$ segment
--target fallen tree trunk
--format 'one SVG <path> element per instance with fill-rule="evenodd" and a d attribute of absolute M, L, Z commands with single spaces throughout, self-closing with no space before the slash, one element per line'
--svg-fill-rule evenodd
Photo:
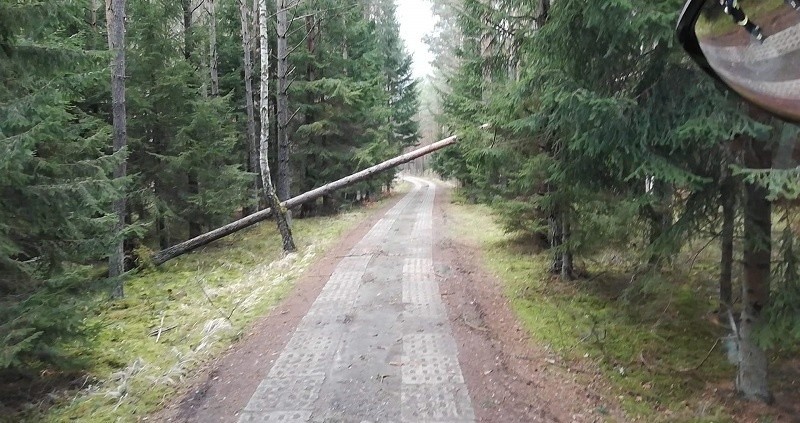
<path fill-rule="evenodd" d="M 381 163 L 287 200 L 280 204 L 286 208 L 292 208 L 313 200 L 334 191 L 364 180 L 374 175 L 433 152 L 453 144 L 457 142 L 457 136 L 452 136 L 435 143 L 415 150 Z M 221 238 L 271 217 L 272 210 L 268 208 L 255 213 L 216 229 L 158 252 L 152 256 L 152 262 L 157 266 L 167 261 Z"/>

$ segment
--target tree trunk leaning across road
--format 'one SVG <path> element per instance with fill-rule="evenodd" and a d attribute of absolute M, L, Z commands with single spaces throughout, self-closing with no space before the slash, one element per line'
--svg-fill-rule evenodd
<path fill-rule="evenodd" d="M 435 143 L 391 159 L 351 175 L 325 185 L 290 199 L 282 203 L 283 208 L 293 208 L 310 201 L 314 200 L 332 192 L 364 180 L 377 174 L 451 145 L 457 142 L 457 136 L 452 136 Z M 271 209 L 265 209 L 202 235 L 163 250 L 153 255 L 152 260 L 154 264 L 158 265 L 221 238 L 271 217 Z"/>
<path fill-rule="evenodd" d="M 106 0 L 106 17 L 108 29 L 108 40 L 109 48 L 114 54 L 111 65 L 111 83 L 113 130 L 113 149 L 115 153 L 125 148 L 127 144 L 125 82 L 126 65 L 125 60 L 125 23 L 126 5 L 125 0 Z M 109 257 L 109 277 L 116 278 L 111 294 L 113 298 L 122 298 L 124 294 L 121 276 L 124 272 L 124 238 L 122 234 L 125 226 L 126 204 L 126 199 L 124 194 L 113 203 L 113 211 L 117 216 L 117 220 L 114 226 L 114 233 L 118 238 Z M 115 169 L 112 176 L 116 179 L 124 178 L 126 174 L 126 161 L 122 161 Z"/>

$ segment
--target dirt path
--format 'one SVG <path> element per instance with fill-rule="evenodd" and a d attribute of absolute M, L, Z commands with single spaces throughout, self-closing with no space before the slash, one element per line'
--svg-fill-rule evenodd
<path fill-rule="evenodd" d="M 451 238 L 447 229 L 448 189 L 424 180 L 409 177 L 415 188 L 386 212 L 381 211 L 347 237 L 335 250 L 341 253 L 327 255 L 298 285 L 294 293 L 228 354 L 213 364 L 183 397 L 152 419 L 157 421 L 226 422 L 468 422 L 601 421 L 618 414 L 595 390 L 594 377 L 587 371 L 579 377 L 553 364 L 545 350 L 532 346 L 518 326 L 502 294 L 501 285 L 482 271 L 478 251 Z"/>

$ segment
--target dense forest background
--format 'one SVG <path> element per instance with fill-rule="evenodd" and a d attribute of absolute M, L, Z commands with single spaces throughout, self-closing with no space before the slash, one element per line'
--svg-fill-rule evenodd
<path fill-rule="evenodd" d="M 433 168 L 443 176 L 458 179 L 467 200 L 492 204 L 508 231 L 530 239 L 528 248 L 549 250 L 551 274 L 585 284 L 614 267 L 602 255 L 622 258 L 627 280 L 612 307 L 624 309 L 626 299 L 643 307 L 633 313 L 644 319 L 643 309 L 654 308 L 683 285 L 678 272 L 694 266 L 678 257 L 688 249 L 696 256 L 713 244 L 718 262 L 686 294 L 704 299 L 707 286 L 717 291 L 711 308 L 726 330 L 721 332 L 731 360 L 737 367 L 737 389 L 747 397 L 771 402 L 764 346 L 774 352 L 797 345 L 800 335 L 800 288 L 797 243 L 800 227 L 796 201 L 800 190 L 798 130 L 750 107 L 698 70 L 674 40 L 674 26 L 683 1 L 605 1 L 602 6 L 581 0 L 493 1 L 433 1 L 440 22 L 428 41 L 436 56 L 434 86 L 441 98 L 439 121 L 442 135 L 459 132 L 465 136 L 457 146 L 436 154 Z M 482 122 L 491 124 L 489 132 L 477 128 Z"/>
<path fill-rule="evenodd" d="M 710 286 L 714 293 L 712 309 L 723 327 L 720 338 L 737 370 L 737 389 L 749 398 L 771 402 L 767 365 L 776 355 L 794 353 L 800 337 L 800 269 L 797 243 L 800 147 L 797 127 L 773 119 L 716 85 L 690 62 L 672 37 L 680 0 L 610 0 L 589 8 L 585 0 L 531 1 L 433 0 L 439 23 L 428 41 L 435 56 L 435 74 L 425 86 L 426 109 L 419 110 L 418 86 L 411 74 L 411 56 L 404 50 L 392 0 L 266 2 L 269 62 L 266 81 L 261 77 L 259 0 L 65 0 L 49 2 L 12 0 L 0 5 L 0 380 L 28 380 L 75 364 L 77 345 L 87 338 L 86 316 L 97 311 L 77 309 L 72 300 L 92 289 L 121 288 L 127 275 L 147 267 L 152 253 L 266 207 L 258 153 L 263 109 L 268 117 L 269 163 L 278 197 L 283 200 L 386 159 L 419 142 L 419 121 L 435 116 L 439 138 L 458 133 L 461 141 L 430 160 L 439 175 L 457 180 L 465 199 L 493 205 L 508 232 L 520 235 L 527 248 L 547 251 L 549 275 L 578 284 L 593 284 L 598 257 L 614 257 L 627 282 L 614 307 L 623 308 L 626 301 L 647 307 L 661 298 L 669 307 L 677 293 L 670 281 L 685 251 L 718 250 L 701 287 L 683 293 L 692 297 Z M 390 173 L 331 195 L 295 211 L 295 218 L 329 213 L 380 191 L 394 176 Z M 116 143 L 112 75 L 121 51 L 125 59 L 124 92 L 126 143 Z M 115 49 L 110 23 L 115 16 L 125 27 L 124 49 Z M 116 254 L 124 261 L 121 273 L 107 266 Z M 110 5 L 125 5 L 122 16 L 107 12 Z M 266 103 L 260 99 L 258 86 L 270 86 Z"/>
<path fill-rule="evenodd" d="M 78 293 L 93 281 L 116 287 L 115 296 L 121 296 L 124 273 L 145 265 L 152 253 L 263 208 L 259 162 L 261 108 L 267 111 L 270 167 L 277 194 L 282 200 L 394 156 L 417 141 L 417 91 L 410 69 L 411 59 L 400 40 L 393 2 L 382 0 L 343 3 L 334 1 L 266 2 L 268 105 L 260 102 L 260 39 L 257 1 L 213 0 L 147 0 L 121 1 L 77 0 L 47 2 L 16 0 L 0 4 L 0 303 L 0 370 L 7 379 L 33 374 L 64 359 L 63 348 L 84 330 L 81 316 L 67 309 L 73 306 L 63 295 Z M 394 176 L 390 174 L 332 194 L 295 212 L 300 216 L 334 212 L 344 205 L 378 193 Z M 120 144 L 114 131 L 116 100 L 112 101 L 111 69 L 117 71 L 122 62 L 124 89 L 120 98 L 126 139 Z M 120 273 L 103 265 L 119 245 L 123 246 L 124 268 Z M 113 39 L 115 19 L 124 24 L 124 42 Z M 124 225 L 117 226 L 119 216 L 124 216 Z"/>

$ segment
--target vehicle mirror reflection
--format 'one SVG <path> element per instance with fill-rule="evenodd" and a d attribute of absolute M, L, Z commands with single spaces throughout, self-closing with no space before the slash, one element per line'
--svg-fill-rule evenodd
<path fill-rule="evenodd" d="M 743 97 L 765 109 L 791 121 L 800 122 L 800 0 L 708 0 L 696 20 L 694 30 L 701 50 L 708 64 L 720 78 Z"/>

